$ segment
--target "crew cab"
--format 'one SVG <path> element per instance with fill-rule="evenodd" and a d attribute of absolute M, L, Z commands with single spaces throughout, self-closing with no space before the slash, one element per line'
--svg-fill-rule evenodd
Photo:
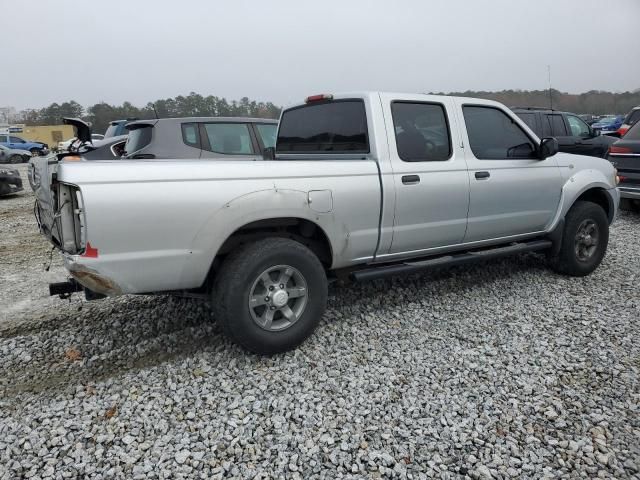
<path fill-rule="evenodd" d="M 253 352 L 270 353 L 293 349 L 312 333 L 325 309 L 328 281 L 339 277 L 358 281 L 486 260 L 520 252 L 543 251 L 556 272 L 580 277 L 593 271 L 605 256 L 610 226 L 619 204 L 615 168 L 607 160 L 560 153 L 555 138 L 539 138 L 514 113 L 500 103 L 487 100 L 430 95 L 363 92 L 337 95 L 315 95 L 282 111 L 275 148 L 266 149 L 264 159 L 237 156 L 230 160 L 198 158 L 68 162 L 63 154 L 35 160 L 36 213 L 41 232 L 61 251 L 72 280 L 50 285 L 50 294 L 67 294 L 83 288 L 89 299 L 101 295 L 168 293 L 200 296 L 210 302 L 214 317 L 231 338 Z"/>

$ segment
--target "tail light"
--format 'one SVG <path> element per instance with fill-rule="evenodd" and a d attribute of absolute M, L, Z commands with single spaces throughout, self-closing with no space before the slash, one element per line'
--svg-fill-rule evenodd
<path fill-rule="evenodd" d="M 632 153 L 632 152 L 631 148 L 627 147 L 617 146 L 613 145 L 609 147 L 609 153 L 625 154 Z"/>
<path fill-rule="evenodd" d="M 620 136 L 620 137 L 624 136 L 627 131 L 628 131 L 630 127 L 626 125 L 624 125 L 620 127 L 617 132 Z"/>
<path fill-rule="evenodd" d="M 332 100 L 334 95 L 330 94 L 319 94 L 317 95 L 313 95 L 306 98 L 305 102 L 308 103 L 319 101 L 328 100 Z"/>

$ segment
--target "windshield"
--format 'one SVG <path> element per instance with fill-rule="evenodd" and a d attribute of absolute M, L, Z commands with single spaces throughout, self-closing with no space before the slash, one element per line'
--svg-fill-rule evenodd
<path fill-rule="evenodd" d="M 606 117 L 599 120 L 598 123 L 611 123 L 615 122 L 617 117 L 613 117 L 614 116 L 610 117 Z"/>
<path fill-rule="evenodd" d="M 150 143 L 152 135 L 152 125 L 147 125 L 130 131 L 125 145 L 125 155 L 130 155 L 138 151 L 146 146 Z"/>

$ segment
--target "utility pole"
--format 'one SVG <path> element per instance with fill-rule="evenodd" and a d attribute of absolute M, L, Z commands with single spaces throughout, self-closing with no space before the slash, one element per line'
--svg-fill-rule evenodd
<path fill-rule="evenodd" d="M 548 87 L 549 95 L 550 109 L 553 109 L 552 95 L 551 78 L 551 69 L 550 65 L 547 65 L 548 75 Z"/>

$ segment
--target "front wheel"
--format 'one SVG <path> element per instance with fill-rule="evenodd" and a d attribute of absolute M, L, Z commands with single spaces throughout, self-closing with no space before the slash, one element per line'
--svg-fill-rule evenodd
<path fill-rule="evenodd" d="M 9 161 L 11 164 L 15 164 L 22 163 L 23 159 L 21 155 L 17 154 L 13 154 L 9 159 Z"/>
<path fill-rule="evenodd" d="M 565 224 L 561 246 L 558 254 L 550 260 L 553 269 L 561 273 L 573 276 L 585 276 L 594 271 L 600 264 L 606 252 L 609 236 L 609 226 L 606 214 L 601 206 L 588 201 L 577 201 L 571 208 L 565 218 Z"/>
<path fill-rule="evenodd" d="M 213 309 L 224 331 L 231 339 L 255 353 L 269 354 L 290 350 L 304 341 L 315 329 L 326 307 L 327 281 L 324 268 L 314 253 L 301 243 L 285 238 L 267 238 L 247 245 L 229 255 L 217 275 L 212 294 Z"/>

